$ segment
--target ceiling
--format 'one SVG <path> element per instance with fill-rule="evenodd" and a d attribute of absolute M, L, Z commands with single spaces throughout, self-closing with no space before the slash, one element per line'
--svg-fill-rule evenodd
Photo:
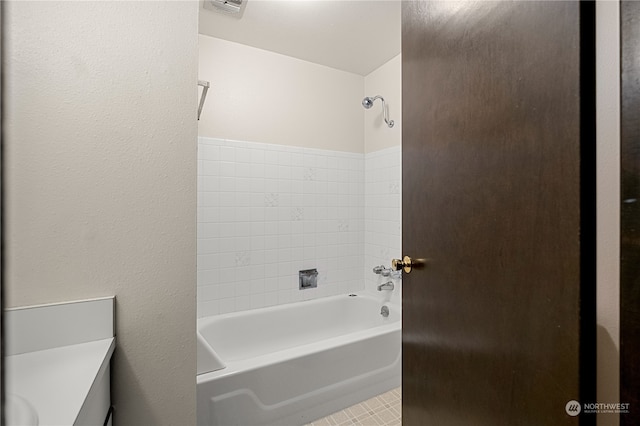
<path fill-rule="evenodd" d="M 401 19 L 401 1 L 371 0 L 248 0 L 243 15 L 240 19 L 207 9 L 201 3 L 199 17 L 199 33 L 263 49 L 357 74 L 366 75 L 400 53 Z"/>

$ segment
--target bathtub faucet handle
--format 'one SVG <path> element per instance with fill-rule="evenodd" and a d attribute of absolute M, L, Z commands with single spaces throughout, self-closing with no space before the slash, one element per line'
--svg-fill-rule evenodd
<path fill-rule="evenodd" d="M 380 274 L 386 269 L 384 265 L 380 265 L 373 268 L 373 272 L 376 274 Z"/>

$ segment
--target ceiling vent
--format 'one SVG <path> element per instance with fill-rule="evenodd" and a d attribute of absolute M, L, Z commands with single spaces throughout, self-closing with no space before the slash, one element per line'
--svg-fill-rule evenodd
<path fill-rule="evenodd" d="M 210 10 L 217 12 L 223 13 L 227 15 L 232 16 L 236 18 L 241 18 L 245 8 L 247 0 L 204 0 L 204 8 Z"/>

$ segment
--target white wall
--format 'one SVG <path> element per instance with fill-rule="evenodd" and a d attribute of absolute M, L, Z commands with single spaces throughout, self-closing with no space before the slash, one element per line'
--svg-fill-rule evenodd
<path fill-rule="evenodd" d="M 597 81 L 597 220 L 597 276 L 598 370 L 597 375 L 598 385 L 597 402 L 629 402 L 619 400 L 619 313 L 620 293 L 619 289 L 620 241 L 620 63 L 620 37 L 619 1 L 597 1 L 596 6 L 597 22 L 596 43 L 597 65 L 596 71 Z M 601 414 L 598 418 L 598 426 L 617 426 L 619 422 L 619 415 Z"/>
<path fill-rule="evenodd" d="M 401 69 L 401 55 L 399 54 L 368 75 L 364 79 L 364 90 L 365 96 L 371 96 L 379 95 L 383 96 L 388 107 L 389 119 L 394 120 L 394 127 L 389 128 L 383 119 L 382 105 L 380 100 L 376 100 L 373 107 L 365 112 L 364 123 L 365 153 L 369 153 L 387 148 L 401 145 L 402 127 L 402 110 L 401 87 L 402 80 Z"/>
<path fill-rule="evenodd" d="M 364 144 L 363 128 L 362 123 L 364 111 L 361 105 L 363 94 L 363 77 L 358 75 L 232 42 L 201 35 L 199 39 L 199 79 L 209 81 L 211 85 L 199 124 L 199 136 L 216 138 L 362 153 Z"/>
<path fill-rule="evenodd" d="M 6 129 L 5 139 L 7 174 L 7 261 L 6 302 L 9 307 L 111 295 L 117 296 L 116 319 L 117 347 L 113 358 L 113 399 L 116 425 L 186 425 L 195 423 L 195 348 L 196 216 L 197 2 L 11 2 L 6 4 Z"/>

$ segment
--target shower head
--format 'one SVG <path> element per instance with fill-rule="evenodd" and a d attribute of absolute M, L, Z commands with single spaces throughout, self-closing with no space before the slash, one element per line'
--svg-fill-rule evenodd
<path fill-rule="evenodd" d="M 383 97 L 379 95 L 374 96 L 376 97 L 365 97 L 362 101 L 362 106 L 366 109 L 370 109 L 373 105 L 374 101 L 377 99 L 381 99 L 382 103 L 384 120 L 390 129 L 394 126 L 394 120 L 389 120 L 388 115 L 388 109 L 386 105 L 385 106 L 385 101 Z"/>
<path fill-rule="evenodd" d="M 369 97 L 365 97 L 362 102 L 363 107 L 366 109 L 370 109 L 373 105 L 373 101 L 375 100 Z"/>

